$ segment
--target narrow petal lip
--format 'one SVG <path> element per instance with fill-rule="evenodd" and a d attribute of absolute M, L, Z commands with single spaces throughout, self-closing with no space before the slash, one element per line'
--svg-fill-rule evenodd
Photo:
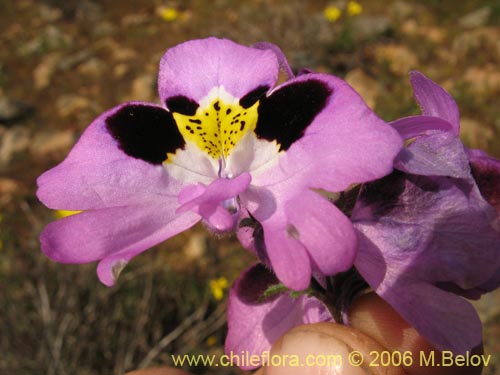
<path fill-rule="evenodd" d="M 251 176 L 247 171 L 232 179 L 222 178 L 217 179 L 207 186 L 200 184 L 186 186 L 180 193 L 178 199 L 180 205 L 175 211 L 177 214 L 189 211 L 193 211 L 201 216 L 213 231 L 214 229 L 218 233 L 224 233 L 232 231 L 236 228 L 240 209 L 237 200 L 238 195 L 246 189 L 251 181 Z M 224 207 L 224 203 L 229 201 L 235 212 L 230 212 Z"/>
<path fill-rule="evenodd" d="M 270 50 L 274 52 L 278 60 L 281 71 L 285 74 L 287 79 L 291 79 L 295 76 L 285 56 L 280 47 L 272 43 L 266 42 L 259 42 L 252 45 L 253 48 L 264 50 Z"/>
<path fill-rule="evenodd" d="M 454 131 L 458 136 L 460 127 L 460 117 L 458 108 L 453 97 L 440 86 L 420 72 L 418 71 L 410 71 L 410 80 L 414 93 L 415 98 L 422 110 L 423 115 L 437 117 L 447 121 L 452 125 Z"/>
<path fill-rule="evenodd" d="M 158 85 L 161 102 L 165 103 L 168 98 L 176 96 L 183 96 L 198 102 L 213 89 L 221 86 L 235 98 L 241 98 L 255 88 L 261 86 L 273 87 L 277 81 L 279 70 L 279 64 L 276 54 L 270 50 L 264 50 L 243 46 L 227 39 L 211 38 L 192 40 L 177 45 L 167 50 L 160 62 Z"/>
<path fill-rule="evenodd" d="M 179 199 L 180 206 L 177 208 L 176 213 L 181 213 L 187 211 L 204 202 L 213 202 L 218 204 L 225 200 L 235 197 L 247 188 L 251 181 L 251 175 L 247 171 L 232 179 L 221 178 L 217 179 L 203 189 L 196 189 L 196 194 L 201 193 L 198 195 L 190 197 L 184 195 L 182 191 L 186 191 L 186 187 L 180 192 Z"/>
<path fill-rule="evenodd" d="M 438 117 L 421 115 L 414 116 L 409 116 L 388 123 L 395 129 L 396 129 L 403 139 L 407 140 L 416 137 L 422 136 L 434 131 L 452 132 L 455 133 L 453 126 L 446 120 Z"/>
<path fill-rule="evenodd" d="M 47 171 L 37 178 L 38 189 L 36 193 L 39 200 L 51 209 L 84 210 L 94 209 L 127 204 L 140 204 L 161 197 L 176 196 L 182 187 L 182 183 L 167 175 L 162 167 L 152 165 L 142 160 L 131 157 L 120 150 L 116 141 L 106 129 L 105 122 L 107 118 L 128 105 L 142 105 L 165 109 L 155 104 L 144 102 L 134 101 L 124 103 L 105 112 L 96 118 L 83 133 L 66 158 L 58 165 Z M 143 183 L 148 180 L 148 184 Z"/>

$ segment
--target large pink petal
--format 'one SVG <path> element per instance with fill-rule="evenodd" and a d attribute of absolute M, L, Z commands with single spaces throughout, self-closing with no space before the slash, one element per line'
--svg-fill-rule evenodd
<path fill-rule="evenodd" d="M 345 82 L 335 77 L 324 74 L 305 74 L 287 82 L 274 90 L 270 95 L 281 95 L 279 90 L 292 85 L 298 85 L 297 92 L 304 82 L 315 82 L 331 92 L 326 104 L 304 129 L 300 136 L 295 137 L 287 150 L 282 152 L 278 165 L 273 169 L 254 177 L 254 184 L 262 186 L 276 185 L 287 180 L 297 186 L 318 188 L 330 191 L 343 191 L 352 184 L 373 180 L 392 172 L 394 159 L 401 149 L 402 141 L 397 132 L 389 125 L 378 118 L 368 107 L 357 93 Z M 315 98 L 307 98 L 313 105 Z M 283 111 L 287 108 L 282 105 Z M 280 117 L 276 115 L 277 122 Z"/>
<path fill-rule="evenodd" d="M 278 77 L 279 67 L 276 55 L 273 51 L 247 47 L 235 43 L 226 39 L 211 38 L 194 40 L 183 43 L 169 49 L 161 59 L 158 82 L 160 97 L 163 104 L 169 98 L 182 96 L 197 102 L 204 97 L 213 89 L 221 86 L 235 98 L 241 98 L 258 87 L 273 87 Z"/>
<path fill-rule="evenodd" d="M 113 266 L 118 262 L 126 263 L 133 257 L 147 249 L 187 229 L 199 221 L 200 217 L 190 212 L 179 215 L 174 213 L 177 202 L 176 196 L 169 199 L 161 199 L 146 204 L 107 208 L 87 211 L 50 223 L 43 231 L 40 237 L 42 249 L 49 258 L 64 263 L 85 263 L 100 260 L 112 260 L 106 267 L 102 266 L 98 276 L 107 285 L 112 285 L 115 279 L 113 272 Z"/>
<path fill-rule="evenodd" d="M 132 204 L 140 204 L 178 193 L 181 187 L 180 183 L 167 175 L 161 165 L 153 165 L 145 161 L 129 156 L 119 148 L 118 144 L 106 128 L 105 120 L 118 111 L 132 104 L 140 104 L 148 107 L 161 108 L 147 103 L 126 103 L 110 110 L 99 116 L 86 130 L 63 162 L 40 176 L 37 181 L 38 187 L 37 195 L 44 204 L 53 209 L 80 210 L 86 210 L 114 206 L 120 206 Z"/>

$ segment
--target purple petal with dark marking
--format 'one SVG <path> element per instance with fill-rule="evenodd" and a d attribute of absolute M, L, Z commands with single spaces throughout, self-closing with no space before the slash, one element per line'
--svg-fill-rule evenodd
<path fill-rule="evenodd" d="M 107 128 L 106 120 L 132 106 L 148 107 L 153 111 L 165 111 L 160 107 L 145 103 L 134 102 L 121 105 L 110 110 L 99 116 L 86 130 L 63 162 L 40 176 L 37 181 L 38 186 L 37 197 L 47 206 L 53 209 L 76 210 L 86 210 L 109 207 L 147 203 L 154 201 L 160 202 L 164 199 L 178 194 L 182 186 L 180 182 L 169 177 L 161 166 L 130 156 L 120 148 L 120 145 Z"/>
<path fill-rule="evenodd" d="M 500 161 L 489 156 L 481 150 L 472 150 L 468 149 L 467 151 L 473 176 L 483 197 L 495 208 L 500 216 Z"/>
<path fill-rule="evenodd" d="M 358 254 L 355 263 L 356 268 L 375 291 L 386 300 L 412 325 L 426 338 L 439 349 L 451 350 L 458 354 L 472 349 L 481 343 L 481 326 L 474 309 L 460 297 L 453 293 L 452 289 L 470 290 L 488 286 L 499 268 L 500 235 L 498 231 L 498 218 L 491 206 L 484 201 L 472 179 L 457 179 L 408 175 L 396 171 L 390 176 L 366 186 L 361 193 L 352 217 L 360 237 Z"/>
<path fill-rule="evenodd" d="M 369 181 L 384 176 L 392 171 L 394 159 L 401 149 L 402 143 L 401 138 L 393 128 L 378 118 L 368 107 L 357 93 L 345 82 L 335 77 L 323 74 L 308 74 L 291 80 L 272 91 L 268 98 L 274 104 L 269 116 L 259 120 L 257 135 L 265 139 L 276 140 L 286 152 L 281 156 L 279 164 L 272 172 L 261 176 L 255 175 L 252 181 L 258 186 L 275 186 L 285 181 L 307 188 L 320 188 L 325 190 L 338 192 L 344 190 L 354 183 Z M 279 126 L 282 130 L 278 135 L 272 126 Z M 280 119 L 288 120 L 281 124 Z M 294 112 L 301 112 L 294 117 Z"/>
<path fill-rule="evenodd" d="M 229 294 L 228 315 L 228 331 L 225 344 L 225 351 L 227 355 L 239 356 L 247 352 L 249 356 L 256 355 L 261 355 L 264 351 L 268 351 L 276 340 L 293 327 L 309 323 L 334 321 L 326 306 L 316 298 L 303 295 L 291 297 L 288 292 L 259 300 L 263 293 L 269 286 L 279 283 L 278 279 L 261 264 L 248 268 L 234 283 Z M 257 363 L 252 366 L 247 365 L 241 367 L 246 370 L 253 369 L 263 364 Z"/>

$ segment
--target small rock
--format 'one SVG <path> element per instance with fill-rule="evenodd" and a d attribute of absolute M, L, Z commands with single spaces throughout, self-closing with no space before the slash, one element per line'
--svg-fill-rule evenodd
<path fill-rule="evenodd" d="M 20 44 L 17 52 L 22 56 L 30 56 L 39 53 L 46 53 L 46 51 L 51 51 L 63 48 L 71 44 L 72 40 L 71 34 L 65 32 L 53 25 L 50 24 L 44 28 L 42 32 L 26 43 Z"/>
<path fill-rule="evenodd" d="M 49 156 L 61 158 L 64 157 L 75 143 L 75 133 L 71 130 L 67 130 L 63 131 L 45 131 L 36 134 L 31 142 L 30 149 L 31 154 L 36 158 L 41 158 Z"/>
<path fill-rule="evenodd" d="M 88 109 L 91 105 L 90 99 L 74 94 L 66 94 L 68 95 L 63 95 L 59 97 L 56 101 L 56 106 L 58 113 L 61 117 L 67 117 L 75 114 L 80 111 Z"/>
<path fill-rule="evenodd" d="M 416 7 L 419 5 L 415 4 L 412 4 L 406 1 L 397 1 L 389 7 L 388 6 L 388 10 L 392 18 L 394 18 L 397 20 L 401 20 L 411 18 L 415 18 L 417 11 Z"/>
<path fill-rule="evenodd" d="M 129 67 L 128 65 L 123 63 L 118 63 L 120 64 L 116 64 L 113 69 L 113 76 L 116 78 L 121 78 L 129 71 Z"/>
<path fill-rule="evenodd" d="M 188 261 L 196 260 L 202 257 L 205 253 L 207 249 L 206 238 L 205 233 L 194 233 L 190 236 L 189 240 L 183 249 L 183 253 Z"/>
<path fill-rule="evenodd" d="M 25 151 L 28 149 L 30 142 L 30 133 L 28 129 L 24 127 L 16 125 L 10 128 L 0 127 L 0 169 L 7 167 L 12 160 L 15 154 Z"/>
<path fill-rule="evenodd" d="M 465 117 L 462 117 L 460 121 L 460 133 L 461 137 L 466 145 L 471 148 L 476 148 L 486 150 L 490 149 L 491 145 L 495 142 L 496 138 L 495 132 L 490 128 L 479 122 L 473 119 Z"/>
<path fill-rule="evenodd" d="M 77 52 L 69 56 L 65 57 L 59 62 L 58 67 L 59 68 L 63 70 L 68 70 L 88 60 L 93 56 L 94 52 L 90 49 L 85 49 Z"/>
<path fill-rule="evenodd" d="M 0 96 L 0 124 L 9 125 L 17 122 L 31 115 L 34 111 L 34 107 L 31 106 L 23 102 L 13 100 L 4 96 Z"/>
<path fill-rule="evenodd" d="M 146 73 L 139 76 L 133 80 L 130 94 L 125 97 L 125 101 L 133 100 L 146 101 L 154 101 L 157 95 L 156 92 L 156 74 L 150 73 Z"/>
<path fill-rule="evenodd" d="M 121 25 L 125 28 L 142 25 L 147 24 L 150 20 L 150 16 L 146 13 L 134 13 L 126 15 L 121 19 Z"/>
<path fill-rule="evenodd" d="M 390 71 L 397 75 L 406 76 L 410 70 L 418 68 L 418 56 L 407 48 L 406 46 L 395 44 L 379 45 L 375 49 L 375 58 L 379 64 L 388 64 Z"/>
<path fill-rule="evenodd" d="M 117 44 L 115 48 L 113 48 L 112 53 L 112 58 L 117 61 L 122 62 L 124 62 L 132 60 L 136 58 L 137 58 L 137 54 L 135 50 L 128 48 L 120 46 Z"/>
<path fill-rule="evenodd" d="M 76 2 L 77 5 L 75 11 L 75 17 L 77 21 L 85 23 L 94 24 L 94 25 L 98 23 L 102 17 L 102 6 L 97 2 L 92 1 L 88 0 L 83 0 Z"/>
<path fill-rule="evenodd" d="M 370 16 L 362 16 L 356 17 L 352 19 L 352 32 L 354 39 L 358 41 L 365 40 L 369 39 L 373 37 L 381 34 L 387 31 L 390 27 L 390 21 L 388 17 L 384 16 Z"/>
<path fill-rule="evenodd" d="M 58 65 L 61 60 L 61 53 L 52 53 L 44 56 L 41 61 L 33 71 L 34 86 L 37 90 L 41 90 L 46 88 L 50 85 L 51 81 L 53 75 L 57 69 Z"/>
<path fill-rule="evenodd" d="M 488 22 L 491 12 L 491 8 L 487 6 L 478 9 L 462 17 L 459 21 L 459 25 L 465 28 L 469 29 L 478 27 L 483 26 Z"/>
<path fill-rule="evenodd" d="M 8 204 L 11 201 L 15 194 L 21 190 L 21 188 L 20 184 L 16 181 L 10 178 L 2 177 L 0 177 L 0 206 Z"/>
<path fill-rule="evenodd" d="M 347 73 L 345 77 L 345 81 L 349 83 L 363 98 L 366 102 L 370 108 L 374 109 L 376 104 L 376 100 L 380 92 L 379 85 L 376 80 L 367 75 L 362 69 L 355 69 Z"/>
<path fill-rule="evenodd" d="M 106 37 L 111 35 L 116 32 L 116 27 L 112 23 L 107 21 L 102 21 L 104 22 L 99 22 L 92 30 L 92 35 L 97 38 L 101 38 Z"/>
<path fill-rule="evenodd" d="M 452 46 L 453 53 L 455 54 L 458 61 L 468 58 L 475 59 L 479 56 L 483 58 L 487 58 L 497 63 L 500 63 L 500 28 L 496 27 L 482 27 L 477 29 L 467 31 L 457 35 L 454 40 Z"/>
<path fill-rule="evenodd" d="M 463 78 L 466 83 L 468 83 L 468 87 L 473 94 L 488 98 L 500 93 L 500 69 L 497 65 L 489 64 L 482 67 L 478 67 L 472 66 L 468 68 L 464 74 Z"/>
<path fill-rule="evenodd" d="M 98 76 L 102 74 L 106 67 L 106 64 L 101 60 L 97 58 L 92 58 L 87 61 L 83 63 L 79 66 L 77 71 L 80 74 L 92 76 Z"/>
<path fill-rule="evenodd" d="M 62 12 L 61 9 L 53 7 L 50 6 L 45 4 L 41 4 L 39 7 L 39 15 L 43 22 L 48 23 L 56 22 L 56 21 L 60 20 L 62 16 Z"/>

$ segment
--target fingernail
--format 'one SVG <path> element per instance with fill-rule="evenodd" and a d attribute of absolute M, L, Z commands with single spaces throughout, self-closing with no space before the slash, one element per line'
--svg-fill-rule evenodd
<path fill-rule="evenodd" d="M 337 338 L 325 333 L 295 330 L 288 333 L 275 345 L 270 353 L 268 361 L 268 368 L 265 374 L 276 375 L 292 375 L 296 374 L 305 375 L 367 375 L 368 373 L 361 367 L 351 366 L 350 361 L 350 354 L 352 350 L 348 345 Z"/>

